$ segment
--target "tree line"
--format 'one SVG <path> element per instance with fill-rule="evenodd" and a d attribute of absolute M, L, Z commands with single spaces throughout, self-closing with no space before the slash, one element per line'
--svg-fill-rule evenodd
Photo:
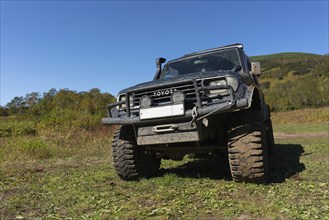
<path fill-rule="evenodd" d="M 35 116 L 44 116 L 49 114 L 53 111 L 57 111 L 65 109 L 73 111 L 80 111 L 91 115 L 100 114 L 105 114 L 106 105 L 110 103 L 115 101 L 115 97 L 108 93 L 102 93 L 98 88 L 94 88 L 86 92 L 77 92 L 72 90 L 66 89 L 61 89 L 58 91 L 53 88 L 46 92 L 41 95 L 39 92 L 34 92 L 26 94 L 25 96 L 15 97 L 8 103 L 4 106 L 0 108 L 0 116 L 22 115 Z"/>
<path fill-rule="evenodd" d="M 280 111 L 304 108 L 329 106 L 329 55 L 322 55 L 299 53 L 282 53 L 279 54 L 251 57 L 251 61 L 257 61 L 261 62 L 263 73 L 260 80 L 266 99 L 273 111 Z M 98 88 L 94 88 L 86 92 L 78 92 L 67 89 L 60 89 L 59 91 L 52 89 L 42 94 L 38 92 L 32 92 L 20 97 L 13 98 L 9 103 L 2 107 L 0 105 L 0 116 L 20 115 L 42 117 L 62 111 L 70 112 L 78 112 L 91 115 L 106 115 L 106 105 L 115 101 L 115 97 L 108 93 L 102 93 Z"/>

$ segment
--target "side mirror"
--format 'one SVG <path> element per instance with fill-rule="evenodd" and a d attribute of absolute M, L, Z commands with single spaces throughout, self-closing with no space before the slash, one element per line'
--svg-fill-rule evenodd
<path fill-rule="evenodd" d="M 261 69 L 260 62 L 252 62 L 251 65 L 251 73 L 256 76 L 260 76 L 261 74 Z"/>

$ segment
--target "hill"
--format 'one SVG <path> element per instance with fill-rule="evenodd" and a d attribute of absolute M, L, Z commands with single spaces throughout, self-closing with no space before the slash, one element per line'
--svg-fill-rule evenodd
<path fill-rule="evenodd" d="M 309 107 L 318 107 L 329 106 L 329 55 L 323 55 L 304 53 L 288 52 L 290 53 L 282 53 L 251 57 L 251 61 L 257 61 L 261 63 L 263 73 L 260 79 L 266 99 L 273 111 L 280 111 L 298 109 Z M 78 110 L 90 114 L 101 114 L 105 115 L 104 108 L 107 104 L 115 100 L 112 94 L 105 93 L 101 93 L 99 89 L 95 88 L 87 92 L 78 92 L 65 89 L 58 91 L 51 89 L 45 93 L 33 92 L 23 97 L 16 97 L 4 107 L 0 107 L 0 116 L 7 116 L 19 114 L 46 115 L 51 112 L 59 109 Z"/>
<path fill-rule="evenodd" d="M 304 53 L 296 53 L 290 52 L 288 53 L 282 53 L 251 57 L 251 61 L 261 62 L 262 70 L 263 73 L 260 79 L 267 100 L 273 110 L 283 110 L 298 109 L 308 107 L 316 107 L 327 106 L 329 105 L 329 101 L 327 97 L 329 97 L 329 55 L 323 55 Z"/>

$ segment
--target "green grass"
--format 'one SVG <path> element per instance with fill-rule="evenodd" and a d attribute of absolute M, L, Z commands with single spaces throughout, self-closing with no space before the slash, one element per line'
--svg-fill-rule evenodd
<path fill-rule="evenodd" d="M 191 174 L 192 168 L 199 164 L 190 165 L 188 160 L 184 166 L 180 167 L 181 163 L 166 162 L 161 176 L 138 182 L 125 182 L 118 179 L 107 156 L 80 160 L 52 160 L 29 163 L 23 168 L 18 164 L 3 173 L 1 179 L 1 195 L 3 202 L 0 208 L 2 218 L 15 218 L 21 216 L 27 218 L 39 217 L 52 219 L 61 218 L 88 218 L 119 219 L 156 217 L 157 218 L 235 218 L 243 216 L 247 219 L 252 218 L 264 218 L 325 219 L 329 217 L 327 168 L 328 162 L 323 155 L 328 155 L 327 140 L 321 139 L 316 141 L 309 139 L 300 141 L 301 145 L 292 140 L 278 143 L 277 150 L 289 153 L 284 160 L 278 161 L 271 172 L 272 178 L 280 181 L 266 186 L 240 183 L 225 180 L 220 175 L 214 174 L 216 170 L 212 168 L 212 172 L 206 174 L 199 169 L 197 174 Z M 299 160 L 291 164 L 285 164 L 292 158 Z M 42 171 L 36 169 L 36 167 L 43 167 Z M 293 177 L 299 171 L 298 177 Z M 297 156 L 291 154 L 297 152 Z M 285 182 L 280 178 L 286 178 Z"/>
<path fill-rule="evenodd" d="M 53 133 L 48 131 L 42 135 L 34 136 L 8 137 L 0 138 L 0 160 L 2 163 L 19 161 L 42 160 L 54 158 L 60 158 L 62 159 L 76 157 L 80 158 L 97 156 L 107 154 L 110 145 L 109 141 L 113 128 L 107 127 L 100 128 L 90 131 L 85 131 L 61 133 Z"/>
<path fill-rule="evenodd" d="M 127 182 L 118 178 L 112 165 L 110 147 L 109 149 L 112 128 L 102 129 L 79 132 L 74 134 L 50 133 L 35 136 L 13 136 L 0 138 L 0 219 L 144 219 L 148 218 L 159 219 L 325 219 L 329 220 L 329 147 L 329 140 L 325 138 L 313 138 L 277 140 L 270 159 L 270 184 L 261 185 L 233 182 L 230 178 L 225 160 L 219 160 L 215 158 L 196 160 L 185 157 L 183 161 L 162 161 L 161 169 L 157 177 L 139 181 Z M 296 111 L 273 116 L 274 130 L 284 132 L 306 132 L 325 131 L 327 125 L 320 121 L 312 125 L 309 118 L 298 124 L 294 117 Z M 305 112 L 319 112 L 310 118 L 323 118 L 324 110 L 308 110 Z M 285 120 L 290 120 L 291 124 L 285 125 Z M 298 112 L 302 115 L 306 113 Z"/>
<path fill-rule="evenodd" d="M 285 112 L 278 112 L 272 113 L 272 119 L 275 124 L 310 124 L 325 123 L 329 123 L 329 107 L 322 107 L 324 108 L 304 109 Z"/>
<path fill-rule="evenodd" d="M 296 110 L 287 112 L 278 112 L 272 113 L 272 120 L 274 128 L 274 132 L 296 133 L 301 132 L 329 132 L 329 110 L 328 106 L 323 108 L 309 109 Z"/>
<path fill-rule="evenodd" d="M 115 174 L 110 157 L 110 152 L 87 157 L 54 158 L 46 160 L 34 160 L 26 162 L 21 161 L 2 163 L 0 178 L 0 195 L 2 202 L 0 206 L 0 219 L 13 219 L 19 217 L 30 218 L 61 219 L 65 218 L 82 219 L 113 219 L 146 218 L 151 217 L 163 219 L 172 218 L 216 218 L 275 219 L 281 218 L 306 219 L 329 219 L 329 207 L 328 158 L 329 152 L 327 139 L 309 139 L 299 140 L 293 139 L 277 142 L 271 168 L 271 177 L 272 183 L 268 185 L 258 185 L 232 182 L 225 173 L 221 163 L 211 160 L 196 160 L 186 159 L 182 162 L 164 161 L 161 172 L 158 177 L 142 180 L 138 182 L 126 182 L 119 179 Z"/>
<path fill-rule="evenodd" d="M 274 126 L 274 132 L 294 133 L 298 133 L 317 132 L 329 132 L 329 124 L 301 124 L 297 126 L 295 125 L 297 124 L 279 124 Z"/>

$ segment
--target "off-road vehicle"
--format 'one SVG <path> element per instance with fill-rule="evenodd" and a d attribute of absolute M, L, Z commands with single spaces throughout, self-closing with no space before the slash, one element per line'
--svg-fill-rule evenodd
<path fill-rule="evenodd" d="M 120 91 L 117 98 L 117 102 L 108 105 L 108 117 L 102 119 L 102 124 L 113 124 L 120 125 L 113 137 L 112 146 L 114 166 L 118 175 L 125 180 L 134 180 L 144 177 L 150 177 L 157 174 L 161 159 L 181 160 L 186 154 L 203 155 L 207 154 L 214 155 L 227 153 L 231 175 L 234 181 L 265 183 L 268 170 L 268 147 L 274 144 L 269 108 L 265 101 L 257 77 L 261 74 L 260 63 L 251 63 L 244 51 L 242 44 L 235 44 L 188 54 L 168 62 L 163 58 L 156 59 L 157 70 L 153 81 L 140 84 Z"/>

